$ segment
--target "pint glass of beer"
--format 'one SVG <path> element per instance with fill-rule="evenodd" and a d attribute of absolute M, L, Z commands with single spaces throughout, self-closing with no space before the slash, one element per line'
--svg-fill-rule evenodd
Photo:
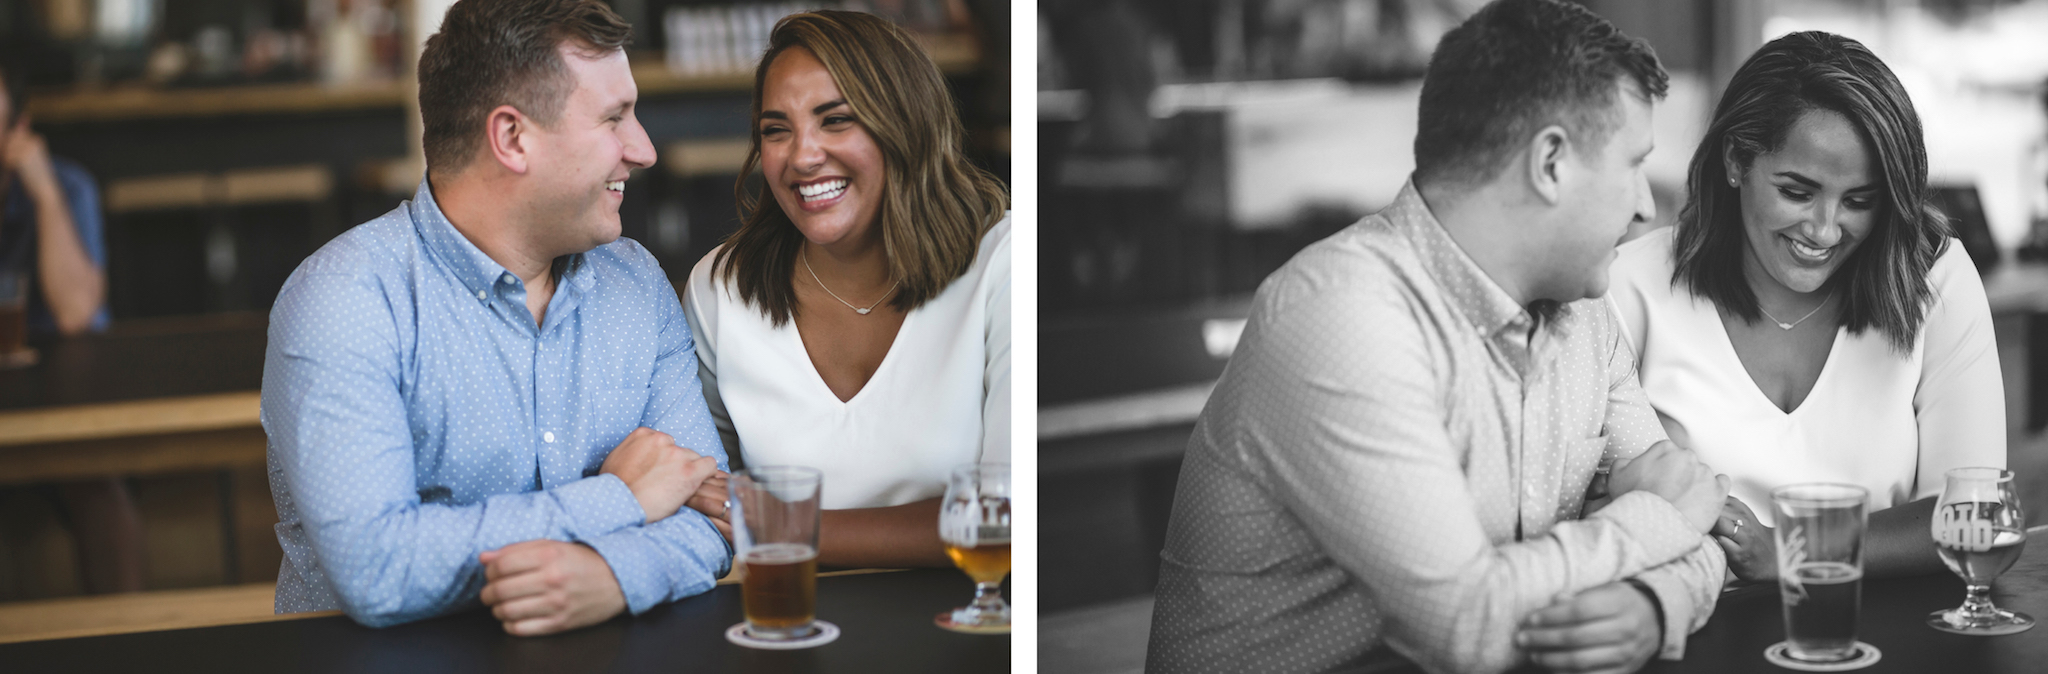
<path fill-rule="evenodd" d="M 1777 562 L 1787 641 L 1771 648 L 1797 663 L 1843 663 L 1869 656 L 1870 647 L 1856 640 L 1860 602 L 1863 543 L 1866 526 L 1867 489 L 1847 484 L 1793 484 L 1772 491 L 1776 523 Z"/>
<path fill-rule="evenodd" d="M 1010 527 L 1011 513 L 1009 465 L 1004 463 L 984 463 L 957 468 L 951 473 L 940 516 L 939 530 L 948 555 L 976 583 L 977 593 L 973 604 L 937 615 L 935 623 L 949 630 L 973 633 L 1007 633 L 1010 629 L 1010 610 L 1001 596 L 1001 583 L 1010 570 Z"/>
<path fill-rule="evenodd" d="M 817 469 L 794 466 L 758 466 L 733 473 L 729 482 L 736 549 L 739 563 L 746 565 L 742 589 L 748 636 L 767 642 L 804 639 L 818 633 L 814 624 L 816 563 L 822 475 Z"/>

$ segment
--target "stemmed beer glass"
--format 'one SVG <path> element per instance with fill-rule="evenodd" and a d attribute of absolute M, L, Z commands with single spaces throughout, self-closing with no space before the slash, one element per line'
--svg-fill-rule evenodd
<path fill-rule="evenodd" d="M 1009 572 L 1011 563 L 1010 544 L 1010 466 L 1005 463 L 983 463 L 959 467 L 951 473 L 939 520 L 940 535 L 948 554 L 977 584 L 976 596 L 972 604 L 939 614 L 935 619 L 936 625 L 949 630 L 972 633 L 1006 633 L 1010 631 L 1010 611 L 1000 592 L 1001 582 Z"/>
<path fill-rule="evenodd" d="M 1945 488 L 1937 503 L 1931 527 L 1941 560 L 1967 584 L 1967 595 L 1961 607 L 1930 613 L 1928 624 L 1938 630 L 1967 635 L 2002 635 L 2031 629 L 2035 620 L 2028 615 L 1995 607 L 1989 596 L 1991 581 L 2015 563 L 2026 543 L 2025 517 L 2012 485 L 2014 474 L 2008 470 L 1984 467 L 1968 467 L 1947 470 Z"/>

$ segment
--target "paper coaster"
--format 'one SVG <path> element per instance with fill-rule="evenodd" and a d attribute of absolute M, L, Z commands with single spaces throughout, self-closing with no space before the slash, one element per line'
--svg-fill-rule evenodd
<path fill-rule="evenodd" d="M 728 629 L 725 634 L 727 640 L 739 646 L 769 650 L 793 650 L 811 648 L 831 643 L 840 636 L 841 630 L 835 624 L 821 620 L 813 620 L 818 632 L 806 638 L 783 640 L 767 640 L 757 638 L 748 633 L 746 623 L 737 624 Z"/>
<path fill-rule="evenodd" d="M 1840 661 L 1830 662 L 1813 662 L 1795 659 L 1789 655 L 1790 642 L 1780 642 L 1767 648 L 1765 652 L 1766 659 L 1773 664 L 1788 669 L 1817 672 L 1834 672 L 1854 670 L 1867 667 L 1879 661 L 1882 655 L 1878 648 L 1857 640 L 1854 644 L 1854 652 L 1852 657 Z"/>

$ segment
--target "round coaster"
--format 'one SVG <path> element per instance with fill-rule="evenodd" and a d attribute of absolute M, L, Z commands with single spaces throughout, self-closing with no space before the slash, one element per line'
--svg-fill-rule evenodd
<path fill-rule="evenodd" d="M 1011 633 L 1011 628 L 1009 624 L 993 626 L 983 626 L 954 621 L 954 612 L 950 611 L 937 614 L 934 620 L 934 624 L 943 629 L 960 633 L 990 635 Z"/>
<path fill-rule="evenodd" d="M 1882 658 L 1881 651 L 1875 647 L 1860 641 L 1854 643 L 1855 650 L 1852 656 L 1844 660 L 1832 662 L 1811 662 L 1792 658 L 1789 653 L 1790 642 L 1780 642 L 1767 648 L 1764 655 L 1769 662 L 1784 668 L 1803 671 L 1822 672 L 1835 672 L 1859 669 L 1875 664 Z"/>
<path fill-rule="evenodd" d="M 766 640 L 757 638 L 748 633 L 746 623 L 737 624 L 728 629 L 725 634 L 727 640 L 734 644 L 745 647 L 769 650 L 796 650 L 817 647 L 833 642 L 840 636 L 841 630 L 835 624 L 821 620 L 814 620 L 814 625 L 818 631 L 810 637 L 790 640 Z"/>
<path fill-rule="evenodd" d="M 1995 636 L 2012 634 L 2026 631 L 2032 628 L 2036 621 L 2023 613 L 2015 613 L 2001 609 L 1997 612 L 2009 618 L 2007 622 L 1993 626 L 1967 629 L 1957 628 L 1946 620 L 1947 610 L 1937 611 L 1929 614 L 1927 625 L 1941 631 L 1968 636 Z"/>

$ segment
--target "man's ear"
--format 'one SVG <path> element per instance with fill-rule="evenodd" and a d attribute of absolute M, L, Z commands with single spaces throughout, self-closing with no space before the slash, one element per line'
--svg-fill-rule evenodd
<path fill-rule="evenodd" d="M 532 137 L 528 134 L 535 124 L 532 120 L 511 105 L 501 105 L 488 112 L 486 120 L 486 140 L 490 154 L 497 163 L 516 174 L 525 174 L 529 168 Z"/>
<path fill-rule="evenodd" d="M 1552 125 L 1540 129 L 1530 140 L 1526 169 L 1531 190 L 1550 205 L 1556 205 L 1561 200 L 1563 173 L 1568 170 L 1564 161 L 1571 148 L 1571 137 L 1562 126 Z"/>

